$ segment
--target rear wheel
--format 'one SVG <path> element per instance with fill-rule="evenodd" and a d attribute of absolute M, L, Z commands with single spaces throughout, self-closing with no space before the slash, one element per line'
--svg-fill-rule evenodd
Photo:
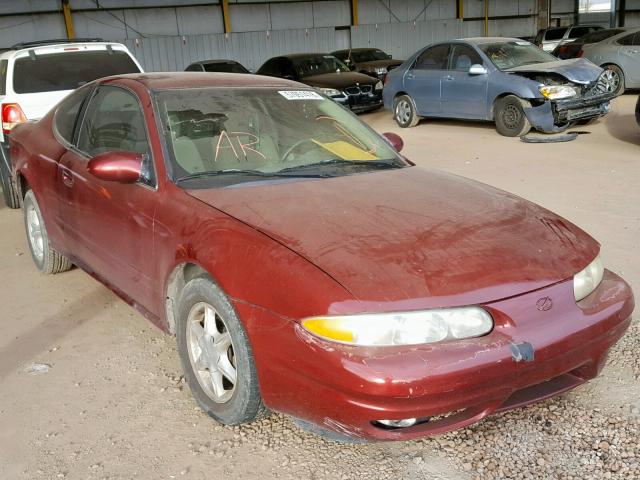
<path fill-rule="evenodd" d="M 398 125 L 402 128 L 407 128 L 416 126 L 421 118 L 417 114 L 415 103 L 409 95 L 401 95 L 396 98 L 394 102 L 394 117 Z"/>
<path fill-rule="evenodd" d="M 20 207 L 18 193 L 13 184 L 11 180 L 11 175 L 8 169 L 4 163 L 3 159 L 0 159 L 0 181 L 3 193 L 4 202 L 8 208 L 16 209 Z"/>
<path fill-rule="evenodd" d="M 512 137 L 519 137 L 527 134 L 531 130 L 531 125 L 523 109 L 530 106 L 528 102 L 513 95 L 509 95 L 497 100 L 495 104 L 495 112 L 494 119 L 497 131 L 503 136 Z"/>
<path fill-rule="evenodd" d="M 56 251 L 50 245 L 47 232 L 38 203 L 32 190 L 28 190 L 25 196 L 23 204 L 23 209 L 25 228 L 29 247 L 34 263 L 40 272 L 46 274 L 55 274 L 69 270 L 73 265 L 67 258 Z"/>
<path fill-rule="evenodd" d="M 616 65 L 606 65 L 603 67 L 605 71 L 603 75 L 608 93 L 619 95 L 623 94 L 625 90 L 625 76 L 623 71 Z"/>

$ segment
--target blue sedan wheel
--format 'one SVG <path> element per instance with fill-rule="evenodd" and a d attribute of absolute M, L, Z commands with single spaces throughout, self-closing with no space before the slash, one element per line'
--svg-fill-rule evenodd
<path fill-rule="evenodd" d="M 525 135 L 530 131 L 531 125 L 524 112 L 524 107 L 527 103 L 523 100 L 513 95 L 509 95 L 497 100 L 495 104 L 495 109 L 494 118 L 497 131 L 504 136 L 513 137 L 517 137 Z"/>
<path fill-rule="evenodd" d="M 415 104 L 409 95 L 401 95 L 396 98 L 394 102 L 394 117 L 398 125 L 403 128 L 413 127 L 418 124 L 420 118 L 417 114 Z"/>

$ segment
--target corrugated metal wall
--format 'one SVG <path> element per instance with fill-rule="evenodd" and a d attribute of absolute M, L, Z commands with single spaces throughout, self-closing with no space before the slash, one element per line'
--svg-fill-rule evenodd
<path fill-rule="evenodd" d="M 217 34 L 127 39 L 122 40 L 135 55 L 147 71 L 160 71 L 183 70 L 192 62 L 205 59 L 224 58 L 237 60 L 251 70 L 256 70 L 266 59 L 281 54 L 297 52 L 329 52 L 338 47 L 334 28 L 312 28 L 308 29 L 280 30 L 265 32 L 247 32 L 226 34 Z"/>

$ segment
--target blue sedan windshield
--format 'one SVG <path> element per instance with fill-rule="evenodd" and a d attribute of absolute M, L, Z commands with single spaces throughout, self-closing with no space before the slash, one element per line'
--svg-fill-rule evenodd
<path fill-rule="evenodd" d="M 542 50 L 529 42 L 521 41 L 514 41 L 510 42 L 505 42 L 481 44 L 479 46 L 482 51 L 488 56 L 498 69 L 503 70 L 530 64 L 558 61 L 556 57 Z"/>

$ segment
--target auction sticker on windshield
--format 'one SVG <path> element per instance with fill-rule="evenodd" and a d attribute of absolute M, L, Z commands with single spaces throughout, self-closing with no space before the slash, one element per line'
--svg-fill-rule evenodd
<path fill-rule="evenodd" d="M 310 91 L 306 91 L 279 91 L 278 93 L 284 97 L 289 100 L 323 100 L 324 98 L 316 92 Z"/>

